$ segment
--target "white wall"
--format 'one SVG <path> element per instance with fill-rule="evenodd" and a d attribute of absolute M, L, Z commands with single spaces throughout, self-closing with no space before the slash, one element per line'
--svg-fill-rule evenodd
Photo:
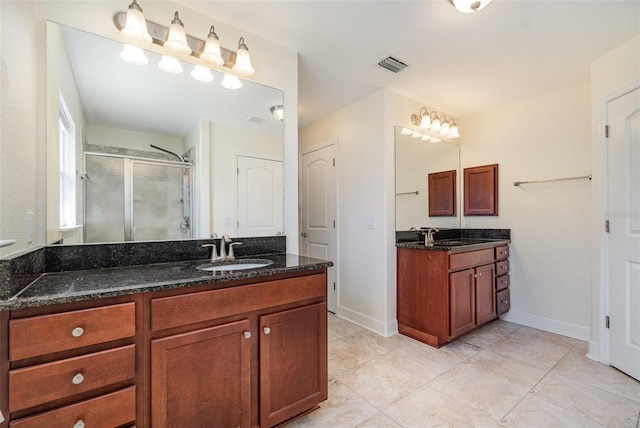
<path fill-rule="evenodd" d="M 510 228 L 512 232 L 511 257 L 511 310 L 503 319 L 587 340 L 590 334 L 590 321 L 591 277 L 588 265 L 591 258 L 591 194 L 595 183 L 585 180 L 514 186 L 513 181 L 542 180 L 587 175 L 591 173 L 590 120 L 590 97 L 589 84 L 585 83 L 464 118 L 464 140 L 461 146 L 461 168 L 495 163 L 499 163 L 499 217 L 463 217 L 463 226 L 475 228 Z"/>
<path fill-rule="evenodd" d="M 608 363 L 608 345 L 603 327 L 607 306 L 601 268 L 603 261 L 603 229 L 605 204 L 603 190 L 605 183 L 603 175 L 607 172 L 604 167 L 606 148 L 603 136 L 603 114 L 606 108 L 605 100 L 631 85 L 637 85 L 640 81 L 640 33 L 634 37 L 592 63 L 591 68 L 591 135 L 592 165 L 594 176 L 594 181 L 592 201 L 592 213 L 594 221 L 592 227 L 593 244 L 592 249 L 591 277 L 592 281 L 591 334 L 589 349 L 589 356 L 597 360 Z"/>
<path fill-rule="evenodd" d="M 120 1 L 18 1 L 4 0 L 0 2 L 2 71 L 2 149 L 0 162 L 2 183 L 0 194 L 0 239 L 15 238 L 19 240 L 15 246 L 0 250 L 0 256 L 6 256 L 15 252 L 44 244 L 46 216 L 46 142 L 45 68 L 45 21 L 49 20 L 117 40 L 122 40 L 113 22 L 114 13 L 126 10 L 128 3 Z M 288 112 L 284 125 L 285 228 L 288 251 L 296 253 L 298 249 L 297 188 L 298 125 L 297 120 L 298 90 L 297 53 L 204 15 L 194 12 L 184 5 L 171 2 L 150 2 L 145 8 L 145 15 L 149 21 L 163 22 L 177 10 L 192 30 L 205 34 L 211 24 L 216 25 L 216 31 L 227 40 L 237 40 L 243 35 L 250 48 L 256 73 L 251 80 L 284 90 L 284 105 Z M 38 232 L 35 241 L 27 244 L 24 217 L 27 210 L 37 214 Z"/>

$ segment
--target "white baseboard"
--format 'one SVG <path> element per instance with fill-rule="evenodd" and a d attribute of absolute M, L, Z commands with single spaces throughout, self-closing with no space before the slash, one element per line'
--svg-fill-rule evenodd
<path fill-rule="evenodd" d="M 574 338 L 585 341 L 590 341 L 591 337 L 591 328 L 580 326 L 564 322 L 538 316 L 518 311 L 512 309 L 501 317 L 503 320 L 542 330 Z"/>
<path fill-rule="evenodd" d="M 394 335 L 398 333 L 398 325 L 397 320 L 386 323 L 370 317 L 342 306 L 338 306 L 336 315 L 348 321 L 386 337 Z"/>
<path fill-rule="evenodd" d="M 588 352 L 586 355 L 589 359 L 600 362 L 607 363 L 609 362 L 607 362 L 601 361 L 600 348 L 599 344 L 598 344 L 594 342 L 589 342 Z"/>

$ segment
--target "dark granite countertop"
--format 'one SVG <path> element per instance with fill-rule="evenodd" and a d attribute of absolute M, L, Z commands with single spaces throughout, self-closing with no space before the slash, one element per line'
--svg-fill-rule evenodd
<path fill-rule="evenodd" d="M 434 251 L 450 251 L 451 253 L 455 253 L 486 249 L 509 244 L 511 241 L 507 239 L 498 239 L 494 240 L 484 239 L 472 239 L 464 238 L 466 239 L 435 241 L 433 246 L 425 246 L 424 241 L 402 242 L 396 244 L 396 248 L 405 248 Z"/>
<path fill-rule="evenodd" d="M 251 256 L 250 259 L 270 259 L 274 263 L 266 267 L 245 270 L 209 272 L 196 269 L 197 266 L 208 263 L 206 259 L 177 262 L 73 271 L 43 274 L 16 295 L 7 299 L 0 299 L 0 310 L 11 310 L 110 297 L 137 293 L 172 289 L 207 284 L 219 284 L 222 289 L 231 281 L 250 279 L 266 279 L 270 276 L 275 275 L 316 270 L 332 266 L 333 262 L 292 254 L 268 254 Z"/>

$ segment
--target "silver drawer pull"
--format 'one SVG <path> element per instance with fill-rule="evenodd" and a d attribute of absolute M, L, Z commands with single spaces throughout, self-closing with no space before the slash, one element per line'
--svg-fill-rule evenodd
<path fill-rule="evenodd" d="M 509 302 L 508 300 L 503 300 L 502 303 L 506 305 L 510 303 Z"/>
<path fill-rule="evenodd" d="M 268 335 L 269 333 L 270 335 L 271 329 L 268 327 L 264 327 L 263 330 L 264 333 Z"/>
<path fill-rule="evenodd" d="M 79 385 L 80 384 L 84 381 L 84 377 L 81 373 L 77 373 L 72 379 L 72 383 L 75 385 Z"/>
<path fill-rule="evenodd" d="M 251 332 L 247 331 L 246 330 L 243 334 L 245 339 L 250 339 L 251 337 Z"/>
<path fill-rule="evenodd" d="M 83 420 L 79 420 L 74 424 L 73 428 L 84 428 L 85 426 L 85 424 Z"/>
<path fill-rule="evenodd" d="M 502 268 L 506 270 L 507 269 L 509 268 L 505 265 L 503 265 Z"/>
<path fill-rule="evenodd" d="M 84 333 L 84 331 L 82 327 L 77 327 L 72 330 L 72 336 L 78 338 L 76 337 L 81 337 Z"/>

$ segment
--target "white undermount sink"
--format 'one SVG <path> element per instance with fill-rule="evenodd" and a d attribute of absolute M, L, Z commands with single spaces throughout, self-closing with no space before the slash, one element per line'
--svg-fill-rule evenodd
<path fill-rule="evenodd" d="M 231 260 L 209 263 L 197 266 L 196 269 L 204 271 L 229 271 L 253 269 L 261 268 L 269 266 L 274 263 L 272 260 L 264 259 L 238 259 L 236 260 Z"/>

